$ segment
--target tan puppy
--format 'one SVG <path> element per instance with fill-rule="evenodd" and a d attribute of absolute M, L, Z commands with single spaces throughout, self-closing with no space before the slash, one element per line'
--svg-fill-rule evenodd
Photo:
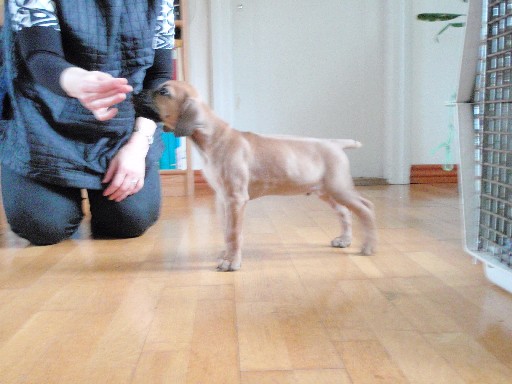
<path fill-rule="evenodd" d="M 350 209 L 362 220 L 366 234 L 361 253 L 365 255 L 371 255 L 376 245 L 376 234 L 373 204 L 359 195 L 355 190 L 344 148 L 360 148 L 360 143 L 353 140 L 318 139 L 287 136 L 266 136 L 235 130 L 215 115 L 207 105 L 201 101 L 197 92 L 192 86 L 184 82 L 168 81 L 153 93 L 154 102 L 167 131 L 173 131 L 178 136 L 190 136 L 204 160 L 203 173 L 224 206 L 226 250 L 218 265 L 218 269 L 224 271 L 238 270 L 241 266 L 242 224 L 245 205 L 249 200 L 268 195 L 316 194 L 336 211 L 341 225 L 341 234 L 330 243 L 335 247 L 348 247 L 352 240 L 352 227 Z"/>

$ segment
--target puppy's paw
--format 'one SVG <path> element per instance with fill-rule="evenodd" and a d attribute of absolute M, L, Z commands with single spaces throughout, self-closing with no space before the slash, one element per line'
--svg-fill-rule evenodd
<path fill-rule="evenodd" d="M 236 257 L 232 258 L 228 256 L 226 251 L 223 251 L 218 260 L 217 270 L 222 272 L 235 271 L 239 270 L 241 266 L 241 257 Z"/>
<path fill-rule="evenodd" d="M 361 255 L 368 256 L 372 255 L 373 254 L 375 250 L 375 246 L 370 244 L 366 244 L 362 247 L 361 251 Z"/>
<path fill-rule="evenodd" d="M 341 248 L 346 248 L 350 246 L 351 244 L 351 238 L 346 236 L 339 236 L 341 237 L 337 237 L 331 241 L 331 245 L 332 247 Z"/>
<path fill-rule="evenodd" d="M 240 269 L 241 265 L 240 263 L 236 263 L 230 260 L 226 259 L 221 259 L 218 264 L 217 269 L 219 271 L 225 272 L 232 271 L 236 271 Z"/>

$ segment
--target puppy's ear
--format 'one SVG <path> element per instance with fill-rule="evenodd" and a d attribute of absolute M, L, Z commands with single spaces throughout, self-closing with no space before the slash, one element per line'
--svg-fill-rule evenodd
<path fill-rule="evenodd" d="M 184 136 L 189 136 L 193 134 L 196 129 L 205 126 L 206 119 L 205 118 L 205 111 L 201 108 L 199 100 L 194 98 L 187 98 L 182 106 L 181 112 L 176 125 L 174 132 L 175 136 L 179 137 Z"/>

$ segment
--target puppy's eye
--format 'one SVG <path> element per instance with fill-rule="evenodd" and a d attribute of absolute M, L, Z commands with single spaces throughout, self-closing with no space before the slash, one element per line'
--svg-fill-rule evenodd
<path fill-rule="evenodd" d="M 158 90 L 158 93 L 163 96 L 169 96 L 170 98 L 171 94 L 170 91 L 166 88 L 168 87 L 163 87 Z"/>

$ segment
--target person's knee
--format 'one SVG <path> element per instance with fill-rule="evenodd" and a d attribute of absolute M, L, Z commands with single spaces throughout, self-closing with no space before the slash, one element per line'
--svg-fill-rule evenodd
<path fill-rule="evenodd" d="M 70 237 L 79 226 L 83 216 L 80 190 L 76 188 L 69 188 L 45 183 L 19 174 L 6 167 L 2 167 L 1 177 L 2 205 L 11 230 L 19 236 L 26 239 L 34 245 L 45 245 L 54 244 Z"/>
<path fill-rule="evenodd" d="M 103 238 L 107 237 L 114 238 L 132 238 L 142 236 L 157 220 L 159 215 L 159 211 L 152 211 L 150 212 L 134 207 L 128 211 L 124 210 L 116 215 L 110 215 L 99 218 L 93 216 L 91 223 L 91 229 L 94 238 Z"/>
<path fill-rule="evenodd" d="M 19 236 L 27 240 L 34 245 L 50 245 L 55 244 L 67 239 L 72 236 L 79 226 L 79 222 L 75 223 L 70 223 L 59 218 L 58 215 L 34 216 L 23 212 L 19 212 L 16 214 L 8 217 L 8 222 L 12 231 Z"/>
<path fill-rule="evenodd" d="M 138 218 L 135 220 L 130 220 L 126 221 L 119 227 L 114 229 L 113 233 L 113 237 L 122 238 L 131 238 L 138 237 L 144 234 L 155 222 L 146 218 Z"/>

